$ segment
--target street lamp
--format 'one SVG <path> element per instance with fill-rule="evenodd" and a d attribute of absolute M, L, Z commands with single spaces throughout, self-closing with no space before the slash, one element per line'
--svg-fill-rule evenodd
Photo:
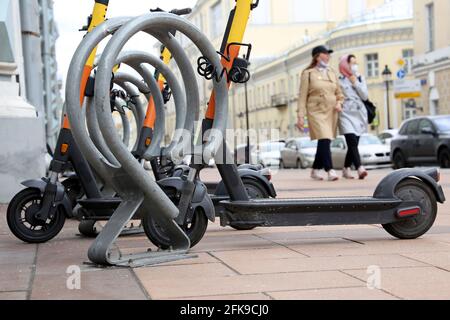
<path fill-rule="evenodd" d="M 390 113 L 390 105 L 389 86 L 390 82 L 392 79 L 392 73 L 388 66 L 389 65 L 386 65 L 384 70 L 382 73 L 382 75 L 386 85 L 387 103 L 387 113 L 388 129 L 393 129 L 391 128 Z"/>

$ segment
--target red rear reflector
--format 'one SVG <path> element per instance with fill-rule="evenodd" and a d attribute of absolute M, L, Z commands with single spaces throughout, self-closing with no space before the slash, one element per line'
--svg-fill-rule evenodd
<path fill-rule="evenodd" d="M 421 209 L 419 208 L 409 208 L 411 209 L 407 209 L 399 210 L 398 213 L 397 213 L 400 218 L 411 217 L 409 216 L 419 215 L 421 213 Z"/>

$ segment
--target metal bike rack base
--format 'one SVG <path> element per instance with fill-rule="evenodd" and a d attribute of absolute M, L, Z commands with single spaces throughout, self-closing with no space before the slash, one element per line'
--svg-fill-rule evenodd
<path fill-rule="evenodd" d="M 197 255 L 187 254 L 187 252 L 190 248 L 190 243 L 188 238 L 176 223 L 172 220 L 162 219 L 158 222 L 164 229 L 172 231 L 179 236 L 173 239 L 173 249 L 165 251 L 161 250 L 155 251 L 149 251 L 145 253 L 122 255 L 120 251 L 114 244 L 117 239 L 139 208 L 144 205 L 144 201 L 145 197 L 141 190 L 129 179 L 127 174 L 123 172 L 116 172 L 112 178 L 115 185 L 120 187 L 118 191 L 122 194 L 122 202 L 111 217 L 100 233 L 91 245 L 88 251 L 88 257 L 94 264 L 103 265 L 127 267 L 139 267 L 164 263 L 185 259 L 193 258 Z"/>

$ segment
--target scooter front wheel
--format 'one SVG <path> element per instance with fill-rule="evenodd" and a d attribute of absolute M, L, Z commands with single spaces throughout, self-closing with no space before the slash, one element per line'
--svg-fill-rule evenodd
<path fill-rule="evenodd" d="M 383 225 L 383 227 L 388 233 L 397 238 L 402 239 L 415 239 L 425 234 L 434 224 L 437 214 L 437 201 L 435 195 L 428 185 L 421 181 L 416 179 L 406 179 L 399 184 L 396 189 L 395 195 L 402 200 L 407 201 L 417 201 L 421 202 L 422 211 L 420 215 L 397 222 L 391 224 Z"/>
<path fill-rule="evenodd" d="M 32 188 L 27 188 L 18 193 L 11 201 L 7 210 L 7 222 L 11 231 L 16 237 L 25 242 L 32 243 L 43 243 L 48 241 L 55 237 L 60 232 L 64 225 L 65 221 L 65 213 L 61 210 L 57 210 L 53 218 L 46 221 L 43 221 L 36 218 L 36 213 L 40 210 L 42 202 L 42 196 L 40 190 Z"/>

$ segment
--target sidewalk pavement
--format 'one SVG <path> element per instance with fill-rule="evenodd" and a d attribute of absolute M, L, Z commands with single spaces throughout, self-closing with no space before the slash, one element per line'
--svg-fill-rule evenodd
<path fill-rule="evenodd" d="M 0 299 L 191 299 L 260 300 L 279 299 L 450 299 L 450 202 L 440 206 L 436 223 L 430 232 L 418 240 L 402 241 L 394 239 L 378 225 L 354 226 L 263 228 L 242 232 L 220 227 L 218 223 L 211 224 L 203 240 L 192 251 L 198 258 L 157 266 L 133 269 L 125 268 L 95 268 L 87 264 L 87 250 L 93 239 L 79 238 L 76 221 L 67 221 L 62 233 L 55 239 L 45 244 L 33 245 L 23 243 L 11 235 L 6 224 L 6 205 L 0 206 Z M 369 180 L 363 181 L 314 182 L 308 179 L 309 171 L 287 170 L 274 174 L 274 181 L 280 198 L 310 196 L 371 195 L 376 185 L 390 170 L 370 171 Z M 145 236 L 121 237 L 117 244 L 124 253 L 153 247 Z M 69 290 L 67 283 L 71 284 L 71 265 L 81 268 L 81 285 L 79 290 Z M 450 188 L 450 171 L 443 171 L 441 183 L 448 197 Z M 214 170 L 207 170 L 203 175 L 204 181 L 213 181 L 219 177 Z"/>

